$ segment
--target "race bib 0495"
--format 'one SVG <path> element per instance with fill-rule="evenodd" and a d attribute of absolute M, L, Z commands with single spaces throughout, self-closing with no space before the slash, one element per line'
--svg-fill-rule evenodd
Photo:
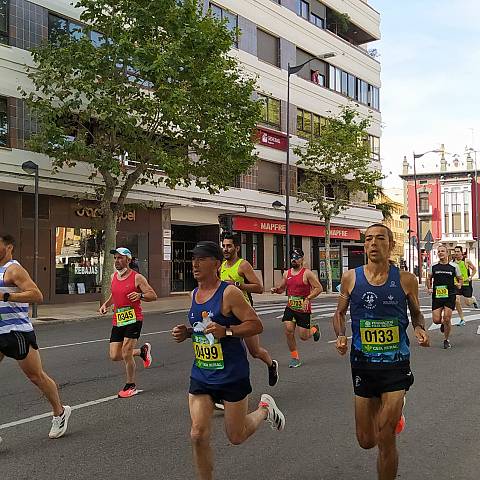
<path fill-rule="evenodd" d="M 219 370 L 224 369 L 223 349 L 217 338 L 212 346 L 204 334 L 194 332 L 192 335 L 194 353 L 195 355 L 195 363 L 198 368 L 212 370 Z"/>
<path fill-rule="evenodd" d="M 400 342 L 398 319 L 382 320 L 368 320 L 360 320 L 360 329 L 362 348 L 362 352 L 369 354 L 398 351 Z"/>

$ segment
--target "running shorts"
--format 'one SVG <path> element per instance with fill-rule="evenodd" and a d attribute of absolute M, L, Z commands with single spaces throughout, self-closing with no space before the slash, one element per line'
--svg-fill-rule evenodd
<path fill-rule="evenodd" d="M 437 298 L 433 297 L 432 300 L 432 311 L 437 309 L 446 307 L 452 310 L 455 310 L 456 295 L 450 295 L 449 297 L 445 298 Z"/>
<path fill-rule="evenodd" d="M 190 382 L 189 393 L 193 395 L 209 395 L 212 399 L 214 403 L 219 403 L 220 401 L 235 402 L 239 402 L 249 395 L 252 391 L 249 377 L 238 380 L 232 383 L 220 384 L 207 384 L 190 377 Z"/>
<path fill-rule="evenodd" d="M 284 313 L 282 321 L 291 321 L 295 322 L 298 326 L 306 329 L 310 329 L 311 313 L 295 311 L 286 306 Z"/>
<path fill-rule="evenodd" d="M 457 289 L 457 295 L 460 295 L 466 298 L 471 298 L 473 295 L 473 288 L 471 284 L 467 285 L 463 285 L 461 289 Z"/>
<path fill-rule="evenodd" d="M 352 378 L 355 395 L 364 398 L 371 398 L 376 397 L 380 398 L 383 393 L 399 391 L 403 390 L 408 391 L 414 380 L 414 376 L 410 369 L 410 363 L 407 361 L 398 363 L 393 366 L 382 366 L 358 365 L 352 364 Z"/>
<path fill-rule="evenodd" d="M 143 321 L 137 321 L 137 322 L 123 326 L 113 326 L 111 332 L 110 343 L 115 342 L 123 342 L 124 338 L 137 339 L 139 338 L 142 329 Z"/>
<path fill-rule="evenodd" d="M 39 348 L 37 343 L 36 336 L 34 331 L 26 332 L 12 331 L 8 333 L 0 335 L 0 352 L 7 357 L 17 360 L 24 360 L 27 356 L 29 352 L 30 346 L 35 350 Z"/>

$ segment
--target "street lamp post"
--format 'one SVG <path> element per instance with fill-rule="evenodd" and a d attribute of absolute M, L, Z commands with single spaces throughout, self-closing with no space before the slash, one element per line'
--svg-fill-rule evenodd
<path fill-rule="evenodd" d="M 478 180 L 477 157 L 477 150 L 473 149 L 474 157 L 474 169 L 475 169 L 474 173 L 475 191 L 475 223 L 477 250 L 477 270 L 479 270 L 480 262 L 480 241 L 479 222 L 478 199 Z"/>
<path fill-rule="evenodd" d="M 330 52 L 325 54 L 312 58 L 299 65 L 292 66 L 288 62 L 287 73 L 287 126 L 286 130 L 287 138 L 287 152 L 286 163 L 285 186 L 285 218 L 286 228 L 285 263 L 288 262 L 290 251 L 290 76 L 299 72 L 307 64 L 314 60 L 323 60 L 329 58 L 334 57 L 336 53 Z"/>
<path fill-rule="evenodd" d="M 37 164 L 32 161 L 27 161 L 22 164 L 22 169 L 28 174 L 34 174 L 34 245 L 33 268 L 33 281 L 38 285 L 38 272 L 39 238 L 39 168 Z M 35 302 L 32 306 L 32 318 L 37 318 L 38 314 L 38 306 Z"/>
<path fill-rule="evenodd" d="M 402 220 L 408 220 L 408 231 L 407 229 L 409 246 L 408 249 L 408 269 L 410 272 L 412 267 L 411 254 L 411 232 L 412 234 L 411 225 L 411 219 L 409 215 L 404 214 L 400 216 L 401 221 Z"/>

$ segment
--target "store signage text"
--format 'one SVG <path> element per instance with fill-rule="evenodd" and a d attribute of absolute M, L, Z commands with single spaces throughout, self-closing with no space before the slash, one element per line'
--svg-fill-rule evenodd
<path fill-rule="evenodd" d="M 74 211 L 77 215 L 81 217 L 98 218 L 102 217 L 101 213 L 99 208 L 87 207 L 82 207 Z M 136 216 L 135 211 L 129 211 L 127 212 L 123 212 L 118 220 L 136 221 Z"/>
<path fill-rule="evenodd" d="M 74 271 L 75 275 L 90 275 L 94 274 L 97 275 L 98 273 L 98 267 L 96 266 L 83 266 L 75 265 L 75 269 Z"/>
<path fill-rule="evenodd" d="M 276 149 L 284 151 L 288 150 L 287 149 L 287 137 L 285 134 L 267 129 L 263 128 L 258 128 L 258 140 L 260 144 Z"/>
<path fill-rule="evenodd" d="M 237 216 L 233 218 L 233 226 L 234 230 L 276 234 L 286 234 L 286 226 L 284 221 L 271 221 L 249 217 L 241 217 Z M 321 225 L 294 223 L 290 223 L 290 234 L 308 237 L 314 237 L 325 238 L 325 226 Z M 331 228 L 331 239 L 360 240 L 360 230 L 347 227 L 344 228 L 336 226 Z"/>

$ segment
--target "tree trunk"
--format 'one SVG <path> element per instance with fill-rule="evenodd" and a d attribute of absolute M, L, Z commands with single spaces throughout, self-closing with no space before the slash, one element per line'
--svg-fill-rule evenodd
<path fill-rule="evenodd" d="M 109 252 L 116 247 L 117 221 L 117 213 L 110 206 L 104 209 L 104 217 L 103 215 L 105 234 L 105 246 L 104 259 L 102 273 L 102 304 L 109 297 L 111 290 L 111 276 L 114 270 L 113 255 Z"/>
<path fill-rule="evenodd" d="M 325 257 L 326 263 L 327 285 L 327 293 L 332 293 L 332 272 L 330 260 L 330 248 L 331 224 L 330 219 L 325 219 Z"/>

